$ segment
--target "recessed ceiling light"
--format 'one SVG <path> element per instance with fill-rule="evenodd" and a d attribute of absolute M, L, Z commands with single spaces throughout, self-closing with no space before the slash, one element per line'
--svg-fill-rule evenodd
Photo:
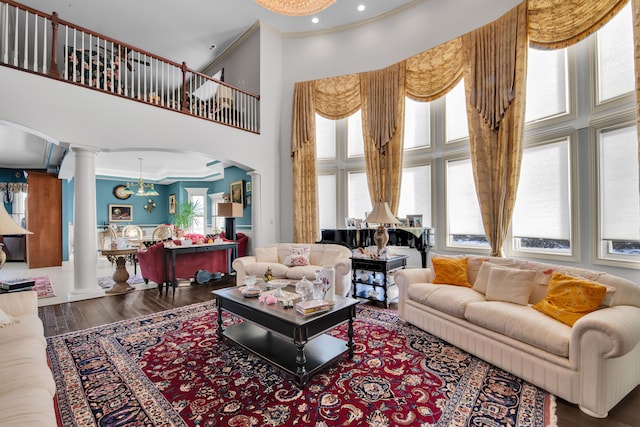
<path fill-rule="evenodd" d="M 361 12 L 365 10 L 365 8 L 366 8 L 364 4 L 360 4 L 357 9 L 357 10 Z"/>
<path fill-rule="evenodd" d="M 313 18 L 312 19 L 312 23 L 317 24 L 319 21 L 320 20 L 316 17 L 315 17 Z"/>

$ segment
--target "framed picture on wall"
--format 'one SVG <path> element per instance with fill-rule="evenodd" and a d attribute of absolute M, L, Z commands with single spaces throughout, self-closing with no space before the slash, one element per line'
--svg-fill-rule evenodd
<path fill-rule="evenodd" d="M 133 221 L 133 205 L 113 204 L 108 204 L 108 222 L 129 222 Z"/>
<path fill-rule="evenodd" d="M 169 196 L 169 200 L 168 204 L 169 208 L 169 214 L 175 214 L 176 212 L 176 195 L 174 194 L 170 194 Z"/>
<path fill-rule="evenodd" d="M 244 206 L 244 180 L 239 180 L 230 183 L 230 194 L 232 203 L 239 203 Z"/>
<path fill-rule="evenodd" d="M 246 184 L 246 193 L 251 193 L 252 189 L 252 182 L 250 181 L 249 180 Z"/>

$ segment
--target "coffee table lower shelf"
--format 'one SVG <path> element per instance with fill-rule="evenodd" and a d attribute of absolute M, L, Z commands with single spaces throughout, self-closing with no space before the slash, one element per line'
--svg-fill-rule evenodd
<path fill-rule="evenodd" d="M 276 367 L 283 370 L 295 377 L 298 386 L 304 387 L 309 377 L 325 367 L 348 351 L 348 345 L 347 341 L 325 334 L 320 335 L 308 341 L 304 346 L 304 353 L 306 360 L 303 373 L 300 373 L 297 361 L 298 349 L 294 341 L 246 321 L 241 323 L 226 327 L 223 332 L 224 337 L 255 355 L 265 360 Z"/>

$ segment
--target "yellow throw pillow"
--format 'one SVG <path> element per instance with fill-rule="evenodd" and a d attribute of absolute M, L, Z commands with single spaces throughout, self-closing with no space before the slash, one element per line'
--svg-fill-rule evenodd
<path fill-rule="evenodd" d="M 467 257 L 463 258 L 458 258 L 454 259 L 448 258 L 432 258 L 432 264 L 435 275 L 432 283 L 437 284 L 447 284 L 472 288 L 472 285 L 468 282 L 467 271 Z"/>
<path fill-rule="evenodd" d="M 581 279 L 554 272 L 549 283 L 549 289 L 546 297 L 542 300 L 533 306 L 533 308 L 562 322 L 572 327 L 578 319 L 587 314 L 598 309 L 606 295 L 606 287 L 595 282 Z"/>

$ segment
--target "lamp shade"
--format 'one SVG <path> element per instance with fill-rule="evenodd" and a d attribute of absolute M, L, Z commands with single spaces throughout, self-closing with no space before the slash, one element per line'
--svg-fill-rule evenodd
<path fill-rule="evenodd" d="M 374 205 L 372 210 L 365 220 L 365 222 L 369 223 L 388 224 L 399 224 L 400 222 L 391 212 L 387 202 L 376 202 Z"/>
<path fill-rule="evenodd" d="M 236 218 L 239 217 L 243 217 L 243 205 L 240 203 L 225 202 L 223 203 L 218 203 L 217 208 L 218 206 L 218 216 L 227 217 L 232 217 Z"/>
<path fill-rule="evenodd" d="M 13 220 L 4 207 L 4 203 L 0 202 L 0 235 L 16 235 L 33 234 L 33 233 L 21 227 Z"/>

